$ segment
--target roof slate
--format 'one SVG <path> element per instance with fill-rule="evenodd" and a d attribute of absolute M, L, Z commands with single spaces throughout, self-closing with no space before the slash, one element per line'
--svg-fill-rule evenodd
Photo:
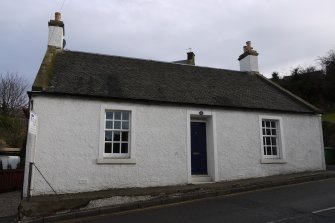
<path fill-rule="evenodd" d="M 79 52 L 65 50 L 57 54 L 53 67 L 52 78 L 48 88 L 44 92 L 112 98 L 117 99 L 128 99 L 175 103 L 254 109 L 260 109 L 307 113 L 315 113 L 315 110 L 277 87 L 258 75 L 244 72 L 220 69 L 138 59 L 115 56 L 111 56 Z"/>

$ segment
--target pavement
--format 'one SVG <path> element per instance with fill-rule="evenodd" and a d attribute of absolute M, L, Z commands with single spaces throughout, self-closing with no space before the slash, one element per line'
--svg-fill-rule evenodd
<path fill-rule="evenodd" d="M 21 191 L 13 191 L 15 192 L 0 193 L 0 223 L 16 222 L 16 220 L 18 216 L 18 207 L 21 201 Z"/>
<path fill-rule="evenodd" d="M 20 207 L 21 222 L 52 222 L 89 216 L 94 216 L 103 214 L 120 212 L 129 210 L 180 202 L 190 200 L 219 196 L 241 192 L 255 190 L 272 187 L 313 181 L 331 178 L 335 178 L 335 170 L 323 171 L 307 172 L 256 178 L 224 182 L 201 184 L 195 184 L 171 186 L 143 188 L 138 188 L 116 189 L 101 191 L 61 195 L 57 196 L 53 195 L 32 197 L 30 200 L 22 200 Z"/>

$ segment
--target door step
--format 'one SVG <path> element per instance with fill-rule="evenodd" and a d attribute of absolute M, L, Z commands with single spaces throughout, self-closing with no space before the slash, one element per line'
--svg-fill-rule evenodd
<path fill-rule="evenodd" d="M 210 176 L 206 175 L 192 175 L 192 183 L 195 184 L 210 183 L 212 182 Z"/>

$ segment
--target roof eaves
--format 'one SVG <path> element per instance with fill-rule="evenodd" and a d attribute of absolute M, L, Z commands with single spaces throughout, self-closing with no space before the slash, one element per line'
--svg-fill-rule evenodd
<path fill-rule="evenodd" d="M 186 105 L 198 106 L 213 107 L 219 108 L 236 109 L 240 110 L 259 111 L 266 111 L 279 112 L 301 114 L 310 114 L 315 112 L 309 112 L 295 111 L 275 109 L 262 108 L 248 107 L 228 106 L 218 105 L 205 104 L 199 103 L 200 104 L 194 103 L 179 102 L 154 100 L 145 99 L 123 98 L 112 97 L 104 96 L 91 95 L 81 94 L 76 94 L 59 92 L 37 91 L 28 91 L 29 98 L 33 95 L 57 96 L 66 96 L 70 97 L 89 98 L 95 99 L 116 100 L 123 101 L 142 102 L 164 104 Z"/>

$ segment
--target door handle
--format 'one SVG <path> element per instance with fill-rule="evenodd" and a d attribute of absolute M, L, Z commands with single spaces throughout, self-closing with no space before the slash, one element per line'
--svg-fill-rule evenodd
<path fill-rule="evenodd" d="M 194 152 L 191 154 L 196 155 L 200 155 L 200 153 L 198 152 Z"/>

